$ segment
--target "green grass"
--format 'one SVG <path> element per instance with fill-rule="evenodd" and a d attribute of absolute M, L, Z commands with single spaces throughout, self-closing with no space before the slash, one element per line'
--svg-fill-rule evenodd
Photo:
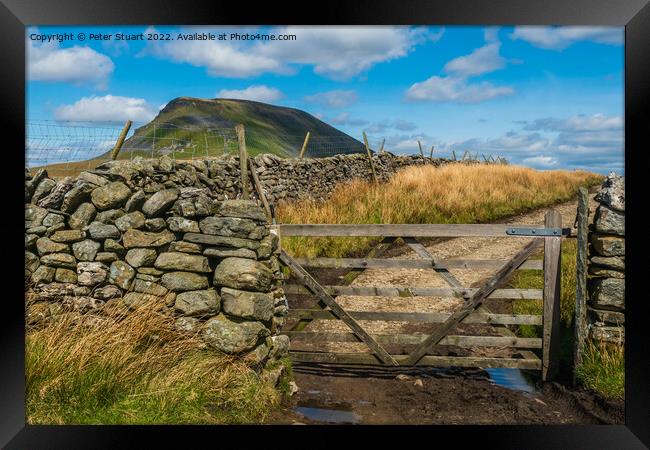
<path fill-rule="evenodd" d="M 257 374 L 241 360 L 203 348 L 196 337 L 178 332 L 174 327 L 172 317 L 157 313 L 151 308 L 141 308 L 136 312 L 105 317 L 87 315 L 85 319 L 69 314 L 60 315 L 42 327 L 29 329 L 26 336 L 26 398 L 27 420 L 29 424 L 220 424 L 261 423 L 279 403 L 282 394 L 273 387 L 263 382 Z"/>
<path fill-rule="evenodd" d="M 582 386 L 597 392 L 607 398 L 622 399 L 624 395 L 624 354 L 622 345 L 606 344 L 597 344 L 588 339 L 585 347 L 582 365 L 576 369 L 576 376 Z M 575 311 L 575 298 L 576 262 L 577 242 L 573 239 L 565 239 L 562 245 L 561 270 L 560 311 L 561 320 L 560 353 L 560 365 L 565 371 L 569 370 L 573 363 L 573 353 L 574 339 L 573 322 Z M 522 270 L 516 272 L 510 283 L 510 287 L 522 289 L 543 289 L 543 276 L 542 271 Z M 518 300 L 513 303 L 513 314 L 526 314 L 541 315 L 543 306 L 542 300 Z M 542 337 L 542 326 L 520 325 L 516 334 L 521 337 Z"/>

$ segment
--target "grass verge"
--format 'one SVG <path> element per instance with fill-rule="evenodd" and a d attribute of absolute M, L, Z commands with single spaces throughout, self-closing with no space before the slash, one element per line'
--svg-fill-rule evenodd
<path fill-rule="evenodd" d="M 476 223 L 487 222 L 571 199 L 580 186 L 590 186 L 600 182 L 603 177 L 584 171 L 538 171 L 524 167 L 505 165 L 474 165 L 454 164 L 441 167 L 424 166 L 412 167 L 401 170 L 389 182 L 377 185 L 361 180 L 357 180 L 337 186 L 327 201 L 321 202 L 310 200 L 280 204 L 277 210 L 278 222 L 283 223 L 349 223 L 353 224 L 392 223 Z M 364 250 L 377 239 L 363 238 L 311 238 L 294 237 L 283 239 L 282 244 L 287 251 L 296 256 L 315 257 L 325 255 L 332 257 L 340 257 Z"/>
<path fill-rule="evenodd" d="M 106 316 L 66 314 L 56 315 L 43 326 L 28 328 L 26 338 L 26 394 L 27 422 L 32 424 L 193 424 L 260 423 L 280 400 L 278 391 L 268 384 L 263 383 L 254 371 L 241 361 L 204 348 L 196 337 L 175 330 L 173 318 L 150 307 L 143 307 L 131 313 L 120 312 Z"/>

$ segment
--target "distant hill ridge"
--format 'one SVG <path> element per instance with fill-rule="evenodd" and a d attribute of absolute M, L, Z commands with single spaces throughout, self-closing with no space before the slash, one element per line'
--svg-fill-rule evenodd
<path fill-rule="evenodd" d="M 201 156 L 205 156 L 207 147 L 209 156 L 221 154 L 225 148 L 232 150 L 236 147 L 233 128 L 239 123 L 243 123 L 246 129 L 246 141 L 249 154 L 272 153 L 282 156 L 296 156 L 299 152 L 304 140 L 306 132 L 310 131 L 310 139 L 306 155 L 313 157 L 329 156 L 340 153 L 356 153 L 365 152 L 365 148 L 361 142 L 306 112 L 298 109 L 273 105 L 255 101 L 234 99 L 206 99 L 187 97 L 179 97 L 170 101 L 151 122 L 135 130 L 134 135 L 125 141 L 124 147 L 130 153 L 150 155 L 154 148 L 156 155 L 174 152 L 176 158 L 191 157 L 190 151 L 194 151 Z M 122 157 L 130 157 L 134 155 L 125 153 Z"/>

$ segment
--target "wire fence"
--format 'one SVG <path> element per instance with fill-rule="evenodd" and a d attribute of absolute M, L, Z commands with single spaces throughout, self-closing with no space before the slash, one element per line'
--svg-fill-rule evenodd
<path fill-rule="evenodd" d="M 93 168 L 111 158 L 111 153 L 125 125 L 116 123 L 81 123 L 46 121 L 28 121 L 26 125 L 26 147 L 25 151 L 26 165 L 30 168 L 47 166 L 50 172 L 55 171 L 63 175 Z M 251 128 L 245 135 L 247 151 L 252 156 L 262 153 L 272 153 L 287 158 L 304 157 L 309 158 L 326 157 L 344 154 L 359 153 L 366 154 L 366 141 L 372 153 L 389 152 L 395 154 L 420 154 L 425 157 L 440 157 L 458 160 L 492 163 L 506 163 L 505 159 L 466 151 L 462 153 L 451 150 L 439 151 L 432 145 L 417 140 L 395 143 L 383 137 L 367 136 L 356 139 L 345 134 L 323 135 L 309 133 L 277 134 L 270 130 Z M 118 159 L 132 159 L 136 157 L 155 158 L 167 155 L 174 159 L 191 159 L 217 157 L 223 155 L 237 155 L 239 151 L 238 137 L 234 127 L 211 127 L 189 124 L 151 123 L 131 126 L 119 152 Z"/>

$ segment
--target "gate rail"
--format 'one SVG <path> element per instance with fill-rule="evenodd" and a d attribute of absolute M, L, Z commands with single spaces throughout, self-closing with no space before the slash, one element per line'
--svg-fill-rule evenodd
<path fill-rule="evenodd" d="M 382 243 L 367 258 L 294 258 L 281 249 L 280 259 L 294 274 L 300 284 L 285 285 L 286 294 L 314 294 L 321 309 L 289 309 L 289 317 L 302 321 L 319 319 L 341 320 L 349 326 L 351 332 L 314 332 L 291 329 L 285 333 L 292 339 L 291 356 L 295 361 L 354 364 L 377 364 L 391 366 L 423 365 L 469 367 L 507 367 L 541 370 L 544 381 L 553 378 L 557 373 L 559 358 L 559 300 L 561 239 L 570 234 L 570 229 L 562 229 L 560 213 L 551 209 L 546 215 L 544 227 L 525 225 L 487 224 L 286 224 L 274 225 L 279 236 L 384 237 Z M 448 288 L 375 286 L 371 287 L 320 285 L 303 267 L 328 268 L 350 268 L 356 276 L 364 269 L 433 269 L 449 284 Z M 505 237 L 534 239 L 511 259 L 465 259 L 455 258 L 436 260 L 416 238 L 422 237 Z M 397 297 L 426 296 L 457 297 L 466 300 L 459 309 L 451 313 L 347 311 L 338 304 L 335 297 L 341 295 Z M 359 324 L 359 320 L 402 321 L 441 324 L 430 334 L 370 334 Z M 543 314 L 493 314 L 483 303 L 485 299 L 543 299 Z M 460 347 L 507 347 L 515 349 L 519 358 L 472 356 L 439 356 L 430 353 L 439 345 L 452 345 Z M 514 270 L 544 270 L 544 289 L 502 289 L 503 285 Z M 300 350 L 300 343 L 312 345 L 325 342 L 364 342 L 373 353 L 348 353 Z M 464 287 L 447 269 L 487 269 L 499 269 L 483 286 L 476 288 Z M 472 324 L 487 324 L 498 326 L 500 336 L 473 336 L 453 335 L 449 333 L 459 323 Z M 422 259 L 383 259 L 379 257 L 398 236 Z M 505 326 L 525 325 L 543 326 L 543 338 L 518 338 Z M 544 248 L 544 260 L 527 260 L 542 244 Z M 541 359 L 534 353 L 528 349 L 542 349 Z M 384 346 L 398 348 L 389 353 Z"/>

